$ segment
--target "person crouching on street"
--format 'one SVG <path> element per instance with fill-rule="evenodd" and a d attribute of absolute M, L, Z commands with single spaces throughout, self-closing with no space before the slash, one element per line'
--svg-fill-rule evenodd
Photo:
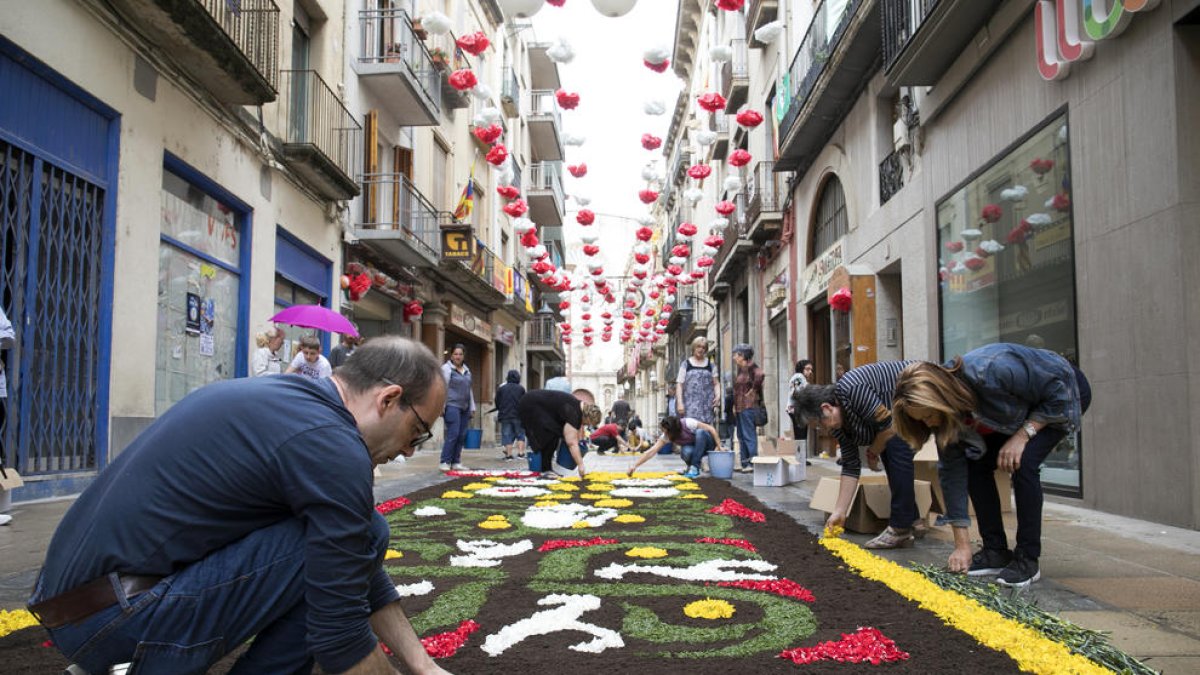
<path fill-rule="evenodd" d="M 711 425 L 694 418 L 666 416 L 660 424 L 661 434 L 656 442 L 639 457 L 627 473 L 630 477 L 643 464 L 658 453 L 660 449 L 669 443 L 680 446 L 682 459 L 688 468 L 683 475 L 687 478 L 696 478 L 701 474 L 703 458 L 714 445 L 717 451 L 723 450 L 718 439 L 717 430 Z"/>
<path fill-rule="evenodd" d="M 609 450 L 617 449 L 620 451 L 627 451 L 629 447 L 621 436 L 621 428 L 615 423 L 611 423 L 603 424 L 590 434 L 589 439 L 591 443 L 596 449 L 598 454 L 602 455 L 606 454 Z"/>
<path fill-rule="evenodd" d="M 601 410 L 593 404 L 585 403 L 570 393 L 546 389 L 528 392 L 518 402 L 518 414 L 528 440 L 528 451 L 536 454 L 540 459 L 540 471 L 546 474 L 554 474 L 553 465 L 555 454 L 561 445 L 565 444 L 575 467 L 565 467 L 577 469 L 581 478 L 586 476 L 583 452 L 580 446 L 585 425 L 592 426 L 599 424 L 601 417 Z"/>

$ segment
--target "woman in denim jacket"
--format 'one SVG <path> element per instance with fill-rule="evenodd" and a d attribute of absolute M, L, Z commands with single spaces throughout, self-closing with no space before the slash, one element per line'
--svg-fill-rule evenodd
<path fill-rule="evenodd" d="M 1080 418 L 1091 402 L 1090 386 L 1084 374 L 1056 352 L 1001 342 L 976 349 L 943 365 L 923 361 L 906 368 L 897 381 L 892 416 L 897 433 L 913 447 L 921 447 L 932 432 L 939 450 L 939 478 L 946 501 L 946 518 L 954 528 L 955 550 L 949 558 L 949 569 L 977 576 L 995 574 L 1000 584 L 1023 587 L 1040 578 L 1039 564 L 1043 495 L 1039 472 L 1044 460 L 1063 437 L 1079 428 Z M 1012 473 L 1018 523 L 1015 549 L 1010 552 L 1003 524 L 1000 499 L 992 473 L 998 468 Z M 972 556 L 969 543 L 968 493 L 974 506 L 984 547 Z"/>

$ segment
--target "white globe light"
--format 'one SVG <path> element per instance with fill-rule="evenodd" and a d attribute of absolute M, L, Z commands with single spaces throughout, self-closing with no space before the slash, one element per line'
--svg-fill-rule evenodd
<path fill-rule="evenodd" d="M 531 17 L 541 9 L 545 0 L 497 0 L 503 14 L 509 18 L 526 18 Z"/>
<path fill-rule="evenodd" d="M 609 17 L 619 17 L 631 11 L 636 4 L 637 0 L 592 0 L 592 3 L 598 12 Z"/>

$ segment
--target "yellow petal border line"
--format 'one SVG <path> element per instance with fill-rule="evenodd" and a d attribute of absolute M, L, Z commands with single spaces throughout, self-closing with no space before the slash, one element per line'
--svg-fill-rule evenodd
<path fill-rule="evenodd" d="M 1034 630 L 984 607 L 977 602 L 952 591 L 941 588 L 919 573 L 870 553 L 851 542 L 839 538 L 821 537 L 820 543 L 864 578 L 881 582 L 903 597 L 917 602 L 920 607 L 933 613 L 949 625 L 969 635 L 983 645 L 1009 655 L 1026 672 L 1053 674 L 1103 674 L 1111 671 L 1082 656 L 1073 653 L 1065 646 L 1046 638 Z"/>

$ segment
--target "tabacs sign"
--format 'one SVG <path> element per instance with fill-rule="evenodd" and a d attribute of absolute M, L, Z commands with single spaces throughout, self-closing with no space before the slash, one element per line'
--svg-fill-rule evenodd
<path fill-rule="evenodd" d="M 464 260 L 470 262 L 476 255 L 476 240 L 470 228 L 446 228 L 441 231 L 442 260 Z"/>
<path fill-rule="evenodd" d="M 1065 79 L 1069 74 L 1072 63 L 1089 59 L 1094 54 L 1095 42 L 1113 38 L 1121 34 L 1131 21 L 1133 14 L 1154 9 L 1161 0 L 1038 0 L 1035 6 L 1035 38 L 1038 70 L 1044 80 L 1051 81 Z"/>

